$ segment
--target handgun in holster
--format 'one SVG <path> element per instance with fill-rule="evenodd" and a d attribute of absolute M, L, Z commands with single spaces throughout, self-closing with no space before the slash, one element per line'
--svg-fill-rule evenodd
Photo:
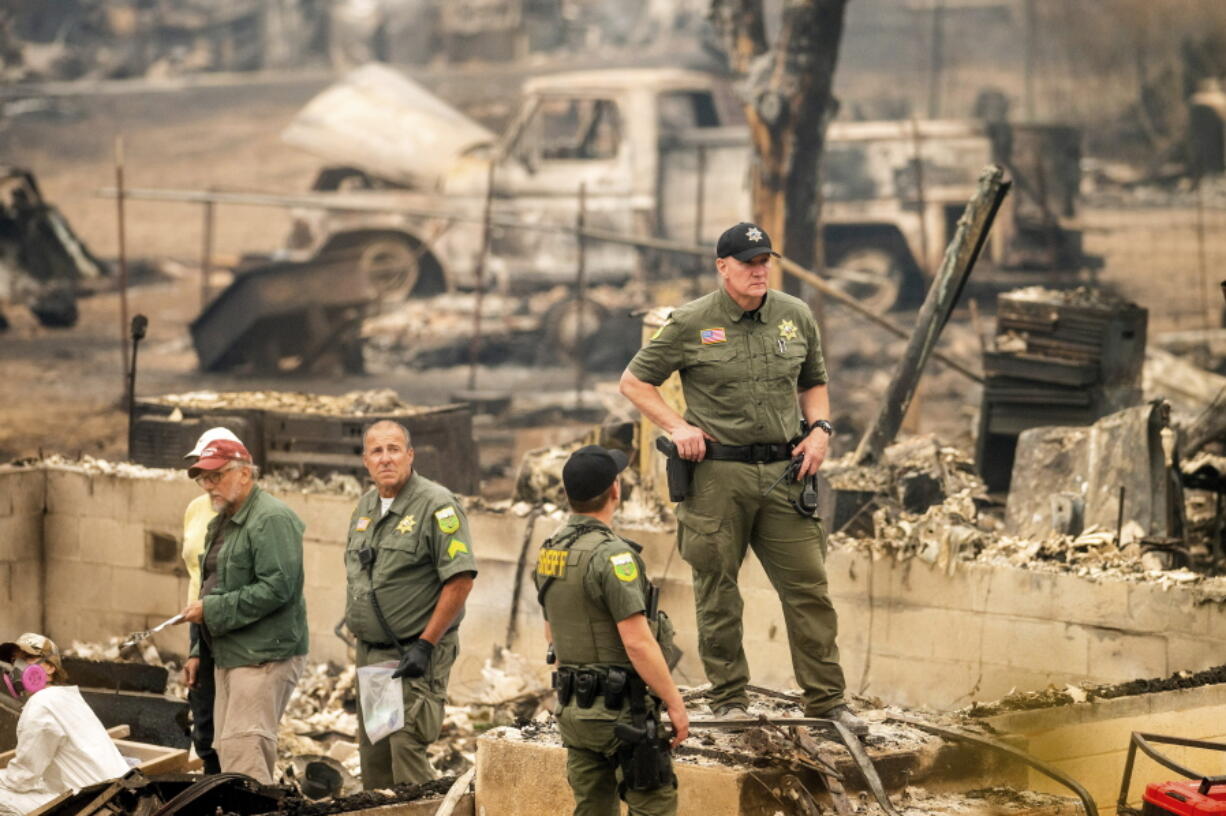
<path fill-rule="evenodd" d="M 695 463 L 682 459 L 675 444 L 668 438 L 662 436 L 656 438 L 655 445 L 658 450 L 666 456 L 666 474 L 670 501 L 675 502 L 683 501 L 689 495 L 691 482 Z"/>
<path fill-rule="evenodd" d="M 661 729 L 657 716 L 649 716 L 641 726 L 618 721 L 614 730 L 616 738 L 624 744 L 619 751 L 619 758 L 623 772 L 623 785 L 630 790 L 649 791 L 675 784 L 675 777 L 672 770 L 669 746 L 669 741 L 659 736 Z"/>

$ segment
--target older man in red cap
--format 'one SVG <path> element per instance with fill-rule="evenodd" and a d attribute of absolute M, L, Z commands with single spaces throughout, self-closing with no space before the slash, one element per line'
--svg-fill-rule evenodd
<path fill-rule="evenodd" d="M 185 621 L 200 624 L 200 634 L 211 650 L 215 664 L 214 742 L 223 772 L 241 772 L 263 783 L 272 784 L 279 720 L 303 669 L 308 645 L 302 546 L 304 523 L 283 503 L 257 486 L 258 471 L 243 443 L 220 438 L 204 447 L 187 473 L 203 488 L 218 515 L 209 523 L 201 563 L 201 596 L 182 611 Z"/>

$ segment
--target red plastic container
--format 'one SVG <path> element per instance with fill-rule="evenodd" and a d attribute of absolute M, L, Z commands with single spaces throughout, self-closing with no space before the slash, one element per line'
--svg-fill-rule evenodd
<path fill-rule="evenodd" d="M 1226 785 L 1220 785 L 1207 789 L 1205 793 L 1201 793 L 1202 783 L 1193 781 L 1174 781 L 1147 785 L 1143 798 L 1142 816 L 1199 816 L 1203 814 L 1215 814 L 1221 816 L 1226 816 Z"/>

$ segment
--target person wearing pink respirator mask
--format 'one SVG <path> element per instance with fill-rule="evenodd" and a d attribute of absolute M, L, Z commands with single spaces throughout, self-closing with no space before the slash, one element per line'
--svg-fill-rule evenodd
<path fill-rule="evenodd" d="M 50 639 L 40 634 L 25 633 L 15 641 L 0 644 L 0 693 L 24 702 L 17 726 L 17 745 L 14 757 L 0 771 L 0 816 L 25 816 L 63 793 L 125 775 L 129 769 L 128 762 L 122 757 L 99 720 L 83 699 L 77 687 L 68 685 L 58 649 Z"/>

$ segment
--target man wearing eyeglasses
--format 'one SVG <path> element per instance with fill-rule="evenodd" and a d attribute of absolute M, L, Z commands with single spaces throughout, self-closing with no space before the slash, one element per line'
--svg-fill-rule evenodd
<path fill-rule="evenodd" d="M 291 509 L 256 485 L 258 471 L 243 443 L 221 438 L 205 447 L 187 473 L 206 492 L 217 515 L 209 524 L 201 559 L 201 596 L 182 611 L 185 621 L 200 625 L 200 635 L 211 650 L 215 665 L 214 741 L 222 771 L 247 774 L 265 785 L 273 782 L 278 723 L 304 667 L 308 644 L 303 565 L 303 523 Z"/>

